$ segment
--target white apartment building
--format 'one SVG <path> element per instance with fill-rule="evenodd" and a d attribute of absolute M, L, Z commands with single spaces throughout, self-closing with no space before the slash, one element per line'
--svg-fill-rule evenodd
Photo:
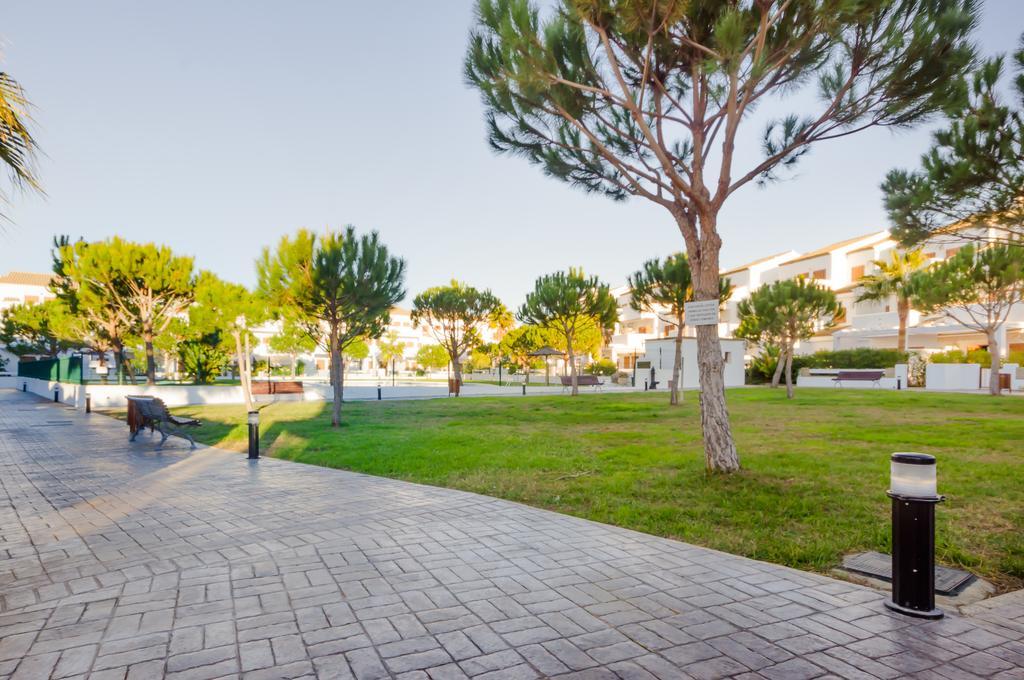
<path fill-rule="evenodd" d="M 15 305 L 30 305 L 56 297 L 49 289 L 49 285 L 52 279 L 52 274 L 46 274 L 12 271 L 0 277 L 0 312 Z"/>
<path fill-rule="evenodd" d="M 729 338 L 739 324 L 738 303 L 762 285 L 802 276 L 833 289 L 844 309 L 836 324 L 798 346 L 799 353 L 810 353 L 824 349 L 849 349 L 863 347 L 896 349 L 897 345 L 898 321 L 895 298 L 876 302 L 857 302 L 860 278 L 875 273 L 874 261 L 888 259 L 892 250 L 903 250 L 885 229 L 841 241 L 804 253 L 792 250 L 721 271 L 721 275 L 730 278 L 732 293 L 721 314 L 720 336 Z M 625 370 L 631 369 L 634 356 L 643 356 L 645 341 L 673 336 L 676 328 L 652 312 L 637 312 L 630 307 L 630 287 L 622 286 L 613 290 L 618 300 L 620 318 L 604 354 Z M 942 314 L 924 315 L 912 309 L 908 321 L 907 345 L 910 351 L 928 352 L 956 348 L 967 350 L 987 347 L 987 340 L 983 334 L 957 324 Z M 921 246 L 927 258 L 938 261 L 949 258 L 965 245 L 995 235 L 976 228 L 970 231 L 953 231 L 934 237 Z M 1017 305 L 999 333 L 1000 352 L 1005 357 L 1009 351 L 1024 350 L 1024 305 Z M 693 328 L 683 328 L 686 336 L 693 336 Z M 659 316 L 668 319 L 667 310 Z"/>

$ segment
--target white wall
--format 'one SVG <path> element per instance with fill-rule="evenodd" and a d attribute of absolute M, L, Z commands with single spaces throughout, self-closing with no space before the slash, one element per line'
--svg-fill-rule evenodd
<path fill-rule="evenodd" d="M 643 356 L 638 356 L 638 361 L 649 361 L 655 372 L 655 378 L 659 383 L 659 388 L 668 388 L 673 368 L 675 345 L 674 338 L 647 339 Z M 722 351 L 729 354 L 724 369 L 724 380 L 727 387 L 743 386 L 745 382 L 744 356 L 746 344 L 743 340 L 721 338 Z M 683 374 L 681 384 L 685 390 L 699 387 L 699 378 L 697 360 L 697 338 L 688 337 L 683 339 L 682 353 L 683 361 Z M 642 388 L 644 380 L 650 380 L 650 368 L 636 368 L 636 384 Z"/>
<path fill-rule="evenodd" d="M 926 388 L 933 390 L 978 390 L 980 383 L 980 364 L 941 364 L 929 363 L 926 367 Z"/>

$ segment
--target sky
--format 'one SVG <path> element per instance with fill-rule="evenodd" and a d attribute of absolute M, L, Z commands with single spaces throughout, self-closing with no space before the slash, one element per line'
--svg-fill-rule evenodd
<path fill-rule="evenodd" d="M 4 211 L 11 222 L 0 227 L 0 271 L 48 271 L 50 242 L 56 233 L 97 240 L 117 234 L 132 240 L 161 242 L 195 258 L 196 266 L 249 285 L 255 282 L 254 261 L 262 248 L 303 226 L 316 230 L 354 224 L 359 230 L 377 230 L 392 252 L 406 258 L 408 296 L 456 277 L 478 287 L 489 287 L 512 307 L 519 304 L 537 276 L 576 265 L 616 286 L 647 259 L 683 249 L 680 234 L 666 210 L 638 199 L 620 203 L 573 189 L 520 158 L 496 155 L 488 146 L 479 95 L 464 84 L 462 65 L 472 18 L 472 0 L 362 2 L 358 1 L 182 0 L 167 4 L 130 0 L 5 0 L 0 27 L 0 67 L 20 81 L 34 104 L 35 134 L 42 150 L 40 173 L 46 196 L 16 195 Z M 816 146 L 785 181 L 761 189 L 752 183 L 731 197 L 719 218 L 724 268 L 790 249 L 801 251 L 888 227 L 878 185 L 890 167 L 914 167 L 930 140 L 927 126 L 909 131 L 874 130 Z M 1024 27 L 1024 4 L 1019 0 L 984 0 L 976 41 L 984 55 L 1013 50 Z M 741 140 L 739 157 L 753 158 L 759 127 Z"/>

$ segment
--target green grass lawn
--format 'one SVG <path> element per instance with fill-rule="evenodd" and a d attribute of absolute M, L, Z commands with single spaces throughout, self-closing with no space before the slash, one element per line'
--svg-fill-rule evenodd
<path fill-rule="evenodd" d="M 921 451 L 938 457 L 940 490 L 949 500 L 938 508 L 938 556 L 942 563 L 968 568 L 1007 590 L 1024 586 L 1024 398 L 857 390 L 803 389 L 789 402 L 782 390 L 755 388 L 730 391 L 728 403 L 744 470 L 732 476 L 707 475 L 704 471 L 696 393 L 687 392 L 684 406 L 669 408 L 666 393 L 585 395 L 580 397 L 484 398 L 346 403 L 343 428 L 331 429 L 324 403 L 278 403 L 261 410 L 263 452 L 290 460 L 478 492 L 790 566 L 824 572 L 838 564 L 843 554 L 868 549 L 889 551 L 888 456 L 893 451 Z M 175 409 L 205 421 L 197 437 L 207 443 L 243 451 L 247 442 L 243 411 L 239 406 L 209 406 Z"/>

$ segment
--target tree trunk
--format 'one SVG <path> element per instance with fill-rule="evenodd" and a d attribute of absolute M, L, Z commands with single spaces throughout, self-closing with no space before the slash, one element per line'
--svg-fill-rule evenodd
<path fill-rule="evenodd" d="M 905 352 L 907 348 L 907 327 L 910 308 L 910 302 L 900 297 L 897 301 L 898 327 L 898 344 L 897 348 L 899 352 Z"/>
<path fill-rule="evenodd" d="M 294 378 L 297 376 L 297 355 L 291 353 L 290 357 L 291 367 L 291 377 Z"/>
<path fill-rule="evenodd" d="M 701 422 L 705 453 L 706 468 L 713 472 L 733 472 L 739 469 L 739 458 L 732 437 L 725 395 L 724 374 L 724 365 L 717 326 L 703 325 L 696 327 L 698 346 L 698 362 L 700 389 Z"/>
<path fill-rule="evenodd" d="M 328 340 L 330 359 L 330 376 L 333 390 L 333 398 L 331 422 L 332 427 L 340 427 L 342 404 L 341 369 L 341 353 L 338 345 L 337 330 L 332 328 Z"/>
<path fill-rule="evenodd" d="M 991 357 L 989 385 L 989 391 L 992 396 L 1000 396 L 1001 392 L 999 385 L 999 372 L 1001 365 L 1000 349 L 996 335 L 996 329 L 991 329 L 986 333 L 988 340 L 988 351 Z"/>
<path fill-rule="evenodd" d="M 725 395 L 724 364 L 717 324 L 696 326 L 702 428 L 706 467 L 711 472 L 733 472 L 740 468 L 739 458 L 732 435 Z M 707 209 L 700 216 L 700 239 L 695 238 L 698 225 L 691 214 L 679 210 L 673 213 L 686 242 L 688 256 L 693 270 L 694 300 L 719 300 L 719 256 L 721 241 L 715 230 L 717 216 Z"/>
<path fill-rule="evenodd" d="M 243 348 L 240 332 L 236 331 L 231 334 L 234 336 L 236 348 L 236 361 L 238 365 L 238 372 L 245 405 L 247 411 L 253 411 L 253 401 L 251 383 L 251 377 L 247 369 L 248 365 L 248 353 Z"/>
<path fill-rule="evenodd" d="M 455 396 L 458 397 L 461 391 L 461 386 L 462 374 L 460 362 L 453 358 L 452 364 L 454 381 L 455 381 L 454 390 Z"/>
<path fill-rule="evenodd" d="M 156 366 L 155 361 L 153 342 L 153 332 L 151 328 L 146 328 L 143 334 L 146 358 L 146 363 L 147 385 L 156 385 L 155 370 Z"/>
<path fill-rule="evenodd" d="M 786 351 L 780 346 L 777 364 L 771 380 L 771 387 L 776 388 L 779 386 L 783 371 L 786 357 Z"/>
<path fill-rule="evenodd" d="M 682 355 L 683 321 L 681 317 L 678 321 L 674 347 L 674 362 L 672 374 L 670 397 L 670 405 L 678 405 L 680 398 L 680 390 L 679 385 L 682 366 Z"/>
<path fill-rule="evenodd" d="M 794 392 L 792 374 L 793 348 L 791 345 L 786 351 L 785 368 L 785 375 L 787 399 L 792 399 L 794 396 Z"/>
<path fill-rule="evenodd" d="M 578 396 L 578 378 L 576 368 L 573 345 L 571 336 L 567 336 L 567 355 L 570 366 L 571 386 L 571 396 Z"/>

